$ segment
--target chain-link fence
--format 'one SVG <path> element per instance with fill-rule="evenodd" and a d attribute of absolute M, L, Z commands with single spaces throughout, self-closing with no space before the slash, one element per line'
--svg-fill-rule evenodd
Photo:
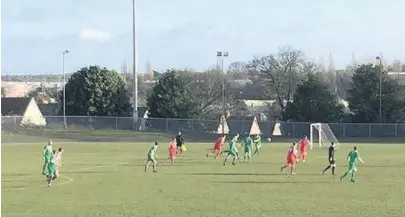
<path fill-rule="evenodd" d="M 25 129 L 37 129 L 43 131 L 69 131 L 96 130 L 124 130 L 154 132 L 170 132 L 181 131 L 190 133 L 201 136 L 214 134 L 219 124 L 219 120 L 173 119 L 157 119 L 153 118 L 145 119 L 139 119 L 135 124 L 132 117 L 88 117 L 70 116 L 66 117 L 66 127 L 64 123 L 64 117 L 60 116 L 45 116 L 46 123 L 43 127 L 34 124 L 28 125 L 23 121 L 26 117 L 18 116 L 1 116 L 1 127 L 3 131 L 17 131 Z M 405 137 L 405 124 L 376 124 L 354 123 L 329 123 L 330 127 L 337 138 L 348 137 L 376 138 L 387 137 Z M 291 122 L 278 122 L 280 125 L 281 137 L 292 138 L 297 138 L 309 134 L 310 126 L 311 123 Z M 227 120 L 231 133 L 240 133 L 249 132 L 253 120 Z M 272 137 L 274 127 L 277 122 L 269 121 L 259 122 L 259 125 L 264 137 Z"/>

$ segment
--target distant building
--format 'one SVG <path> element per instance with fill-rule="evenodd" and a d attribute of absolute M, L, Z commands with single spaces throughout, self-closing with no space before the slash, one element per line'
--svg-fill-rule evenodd
<path fill-rule="evenodd" d="M 27 125 L 42 126 L 46 125 L 46 121 L 39 107 L 34 98 L 14 97 L 7 98 L 3 97 L 1 99 L 1 111 L 2 117 L 19 116 L 17 125 Z M 3 122 L 3 117 L 2 120 Z"/>
<path fill-rule="evenodd" d="M 12 83 L 8 85 L 2 85 L 4 88 L 4 97 L 23 97 L 27 96 L 30 91 L 34 90 L 34 89 L 33 85 L 23 82 L 15 82 L 17 83 Z M 6 82 L 1 82 L 4 83 L 8 83 Z"/>

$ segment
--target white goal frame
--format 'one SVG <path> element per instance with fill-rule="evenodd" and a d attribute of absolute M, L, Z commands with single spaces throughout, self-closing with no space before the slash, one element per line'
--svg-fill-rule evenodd
<path fill-rule="evenodd" d="M 318 137 L 319 141 L 318 142 L 319 148 L 321 148 L 323 143 L 329 143 L 334 142 L 337 147 L 341 146 L 340 145 L 339 142 L 333 132 L 330 128 L 328 124 L 320 123 L 314 123 L 310 125 L 310 143 L 311 149 L 313 148 L 314 144 L 314 127 L 318 132 Z M 328 137 L 324 136 L 326 132 L 327 133 L 330 135 Z"/>

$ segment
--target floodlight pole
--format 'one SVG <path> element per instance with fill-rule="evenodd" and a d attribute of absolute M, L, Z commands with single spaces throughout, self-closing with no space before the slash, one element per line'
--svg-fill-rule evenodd
<path fill-rule="evenodd" d="M 66 93 L 65 89 L 66 83 L 65 66 L 65 55 L 69 53 L 70 52 L 69 50 L 65 50 L 64 52 L 63 50 L 63 56 L 62 68 L 63 78 L 63 110 L 64 126 L 65 131 L 67 128 L 66 111 Z"/>
<path fill-rule="evenodd" d="M 379 69 L 380 67 L 379 76 L 379 122 L 382 123 L 382 78 L 383 68 L 382 59 L 381 55 L 379 56 L 377 56 L 376 59 L 379 60 Z"/>
<path fill-rule="evenodd" d="M 137 74 L 137 52 L 136 33 L 136 0 L 133 0 L 132 3 L 133 8 L 132 18 L 133 18 L 132 22 L 133 36 L 132 34 L 133 42 L 133 124 L 135 130 L 138 117 L 138 93 Z"/>
<path fill-rule="evenodd" d="M 226 134 L 225 133 L 225 129 L 224 128 L 225 126 L 226 114 L 225 89 L 225 80 L 224 63 L 224 58 L 226 58 L 230 55 L 229 54 L 228 52 L 217 52 L 217 57 L 220 61 L 221 66 L 217 66 L 220 67 L 222 84 L 222 105 L 223 115 L 225 119 L 225 120 L 222 121 L 222 135 Z"/>

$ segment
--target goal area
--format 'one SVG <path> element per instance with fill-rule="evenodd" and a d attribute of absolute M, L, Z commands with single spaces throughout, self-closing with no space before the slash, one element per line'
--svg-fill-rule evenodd
<path fill-rule="evenodd" d="M 339 142 L 331 129 L 328 124 L 320 123 L 314 123 L 310 125 L 310 145 L 312 149 L 314 145 L 318 145 L 320 149 L 322 147 L 326 147 L 330 146 L 331 142 L 335 142 L 336 147 L 340 146 Z"/>

